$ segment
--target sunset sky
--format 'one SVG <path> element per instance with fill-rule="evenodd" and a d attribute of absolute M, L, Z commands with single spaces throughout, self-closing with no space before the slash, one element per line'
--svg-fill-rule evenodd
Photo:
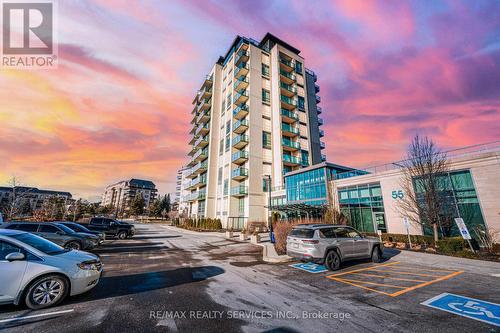
<path fill-rule="evenodd" d="M 150 179 L 156 183 L 162 193 L 174 191 L 176 171 L 187 159 L 191 102 L 202 79 L 238 34 L 260 40 L 268 31 L 301 50 L 307 66 L 317 73 L 321 92 L 327 157 L 330 162 L 357 167 L 364 167 L 400 159 L 410 138 L 417 133 L 431 136 L 444 149 L 498 140 L 500 136 L 500 1 L 308 1 L 143 1 L 95 0 L 91 1 L 59 1 L 58 25 L 59 65 L 58 70 L 0 70 L 0 185 L 5 185 L 14 174 L 26 185 L 72 192 L 74 196 L 87 198 L 101 194 L 106 184 L 131 177 Z"/>

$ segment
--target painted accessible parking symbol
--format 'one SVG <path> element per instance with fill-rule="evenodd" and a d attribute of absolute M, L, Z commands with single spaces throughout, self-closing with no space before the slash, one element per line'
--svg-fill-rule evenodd
<path fill-rule="evenodd" d="M 447 293 L 443 293 L 426 301 L 421 304 L 434 308 L 449 312 L 458 315 L 490 324 L 497 326 L 500 326 L 500 305 L 495 303 L 488 302 L 476 299 L 453 294 Z"/>
<path fill-rule="evenodd" d="M 327 270 L 325 266 L 312 263 L 299 263 L 290 265 L 292 267 L 306 271 L 310 273 L 317 273 L 326 272 Z"/>

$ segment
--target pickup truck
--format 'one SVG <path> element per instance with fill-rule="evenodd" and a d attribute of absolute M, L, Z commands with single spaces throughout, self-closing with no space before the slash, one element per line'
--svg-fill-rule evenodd
<path fill-rule="evenodd" d="M 90 230 L 95 231 L 104 232 L 106 236 L 116 237 L 120 239 L 131 238 L 135 233 L 135 227 L 128 223 L 116 220 L 111 218 L 101 217 L 94 217 L 90 219 L 89 224 L 81 224 Z"/>

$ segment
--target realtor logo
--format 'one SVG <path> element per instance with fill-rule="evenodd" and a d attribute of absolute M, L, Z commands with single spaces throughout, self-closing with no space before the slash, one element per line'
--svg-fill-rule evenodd
<path fill-rule="evenodd" d="M 7 1 L 2 3 L 2 67 L 27 68 L 46 68 L 55 67 L 56 51 L 54 36 L 55 19 L 54 12 L 54 3 L 46 1 L 36 2 L 27 2 Z"/>

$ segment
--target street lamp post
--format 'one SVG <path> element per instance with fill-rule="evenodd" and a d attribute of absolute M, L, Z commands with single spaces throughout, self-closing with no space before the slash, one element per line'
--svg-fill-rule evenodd
<path fill-rule="evenodd" d="M 271 175 L 265 175 L 265 178 L 267 182 L 268 196 L 268 208 L 269 212 L 268 217 L 268 225 L 270 241 L 274 243 L 273 227 L 272 222 L 272 209 L 271 190 L 271 186 L 272 182 L 271 179 Z"/>

